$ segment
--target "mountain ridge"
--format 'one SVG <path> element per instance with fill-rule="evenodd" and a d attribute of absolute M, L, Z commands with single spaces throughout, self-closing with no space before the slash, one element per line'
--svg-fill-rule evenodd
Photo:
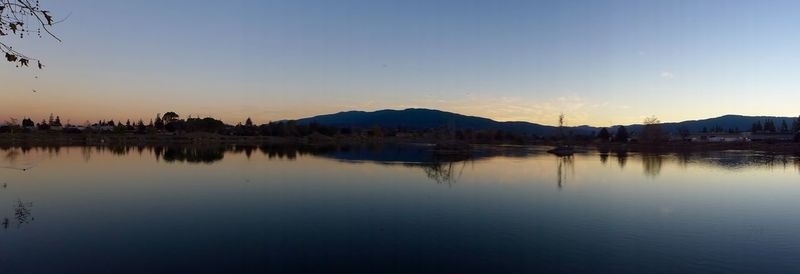
<path fill-rule="evenodd" d="M 462 114 L 433 109 L 421 108 L 407 108 L 405 109 L 385 109 L 373 111 L 352 110 L 297 119 L 296 121 L 301 124 L 317 123 L 330 126 L 366 128 L 377 126 L 388 128 L 402 128 L 419 130 L 447 128 L 481 130 L 502 130 L 518 133 L 545 136 L 555 134 L 559 130 L 557 126 L 547 125 L 523 121 L 497 121 L 489 118 Z M 769 119 L 774 121 L 776 126 L 780 127 L 782 122 L 786 122 L 790 128 L 797 117 L 763 116 L 750 116 L 735 114 L 728 114 L 717 117 L 683 121 L 662 123 L 662 127 L 668 132 L 676 133 L 681 129 L 687 129 L 691 132 L 700 132 L 705 128 L 709 130 L 718 127 L 727 130 L 749 131 L 754 122 L 763 122 Z M 575 134 L 591 134 L 598 131 L 603 127 L 584 125 L 577 126 L 565 126 L 564 129 Z M 625 126 L 629 131 L 636 132 L 644 125 L 641 124 L 631 124 L 627 125 L 617 125 L 606 127 L 614 130 L 620 126 Z"/>

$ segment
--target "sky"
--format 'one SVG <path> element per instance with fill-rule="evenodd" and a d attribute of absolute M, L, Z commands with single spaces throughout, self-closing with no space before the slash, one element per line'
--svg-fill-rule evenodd
<path fill-rule="evenodd" d="M 257 123 L 351 110 L 400 109 L 414 107 L 431 108 L 501 120 L 556 124 L 559 113 L 566 114 L 567 124 L 603 126 L 637 123 L 654 115 L 664 122 L 706 118 L 728 114 L 798 116 L 800 106 L 800 37 L 797 32 L 800 21 L 800 1 L 479 1 L 296 1 L 211 1 L 41 0 L 41 5 L 58 19 L 67 18 L 52 29 L 64 42 L 46 38 L 0 38 L 23 53 L 44 60 L 45 70 L 18 68 L 0 62 L 0 119 L 30 117 L 38 121 L 53 113 L 76 124 L 103 119 L 148 119 L 170 110 L 185 116 L 213 116 L 232 124 L 250 117 Z"/>

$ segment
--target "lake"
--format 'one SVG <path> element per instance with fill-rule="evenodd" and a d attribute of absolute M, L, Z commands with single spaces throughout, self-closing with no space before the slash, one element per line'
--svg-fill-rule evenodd
<path fill-rule="evenodd" d="M 315 148 L 267 146 L 253 147 L 50 147 L 0 148 L 0 273 L 332 273 L 430 273 L 635 272 L 639 273 L 800 272 L 800 157 L 740 151 L 675 154 L 605 153 L 590 150 L 570 157 L 556 157 L 537 147 L 480 147 L 470 157 L 438 155 L 422 144 Z"/>

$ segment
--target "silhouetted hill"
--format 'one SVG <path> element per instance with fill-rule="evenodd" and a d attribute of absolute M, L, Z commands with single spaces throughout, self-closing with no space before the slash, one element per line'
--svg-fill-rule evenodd
<path fill-rule="evenodd" d="M 382 110 L 369 112 L 363 111 L 349 111 L 311 117 L 297 120 L 301 125 L 316 121 L 320 124 L 341 127 L 369 128 L 376 126 L 387 128 L 404 128 L 417 130 L 428 129 L 441 129 L 446 128 L 484 130 L 504 130 L 517 133 L 530 134 L 545 136 L 554 134 L 558 132 L 558 127 L 519 121 L 503 122 L 481 117 L 471 116 L 431 109 L 412 108 L 401 110 Z M 719 117 L 706 119 L 666 123 L 662 124 L 665 130 L 672 133 L 677 133 L 680 128 L 686 128 L 694 133 L 702 131 L 704 127 L 711 130 L 717 126 L 725 130 L 736 129 L 742 131 L 749 131 L 753 123 L 759 121 L 763 124 L 765 120 L 770 119 L 775 122 L 776 127 L 780 128 L 781 122 L 785 121 L 791 127 L 795 117 L 752 116 L 734 115 L 727 115 Z M 583 126 L 566 127 L 565 130 L 577 134 L 588 134 L 599 131 L 600 127 Z M 639 132 L 642 124 L 624 125 L 633 133 Z M 612 133 L 619 126 L 612 126 Z"/>
<path fill-rule="evenodd" d="M 779 129 L 782 121 L 785 121 L 790 128 L 793 124 L 795 117 L 756 116 L 730 115 L 725 115 L 720 117 L 705 119 L 666 123 L 661 124 L 667 132 L 677 133 L 680 128 L 687 128 L 691 133 L 701 132 L 705 128 L 711 130 L 716 127 L 721 128 L 726 131 L 732 129 L 742 131 L 750 131 L 753 124 L 760 121 L 763 125 L 766 120 L 772 120 Z M 627 126 L 632 131 L 637 132 L 641 129 L 642 125 L 638 124 Z"/>
<path fill-rule="evenodd" d="M 403 110 L 381 110 L 372 112 L 358 111 L 350 111 L 312 117 L 296 120 L 301 124 L 316 122 L 325 125 L 341 127 L 350 127 L 369 128 L 375 126 L 387 128 L 403 128 L 419 130 L 424 129 L 439 129 L 448 128 L 482 130 L 503 130 L 518 133 L 539 135 L 541 136 L 553 134 L 557 131 L 557 127 L 543 125 L 527 122 L 501 122 L 481 117 L 463 115 L 449 112 L 429 109 L 410 108 Z M 595 129 L 583 126 L 570 129 L 587 133 Z"/>

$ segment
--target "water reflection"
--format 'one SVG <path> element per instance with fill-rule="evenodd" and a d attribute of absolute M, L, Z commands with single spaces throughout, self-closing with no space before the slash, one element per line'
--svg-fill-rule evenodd
<path fill-rule="evenodd" d="M 168 272 L 248 272 L 236 267 L 276 272 L 316 272 L 305 266 L 350 266 L 349 272 L 368 272 L 376 266 L 396 267 L 396 261 L 421 262 L 419 268 L 407 268 L 397 272 L 417 273 L 427 269 L 457 268 L 455 272 L 492 272 L 498 266 L 545 272 L 657 272 L 671 264 L 686 266 L 675 272 L 721 272 L 726 269 L 701 264 L 707 260 L 737 266 L 744 272 L 758 272 L 769 259 L 773 272 L 794 273 L 800 226 L 796 197 L 800 185 L 795 184 L 800 166 L 799 156 L 739 151 L 684 153 L 643 153 L 619 151 L 586 151 L 562 158 L 542 152 L 546 149 L 519 147 L 480 147 L 471 153 L 438 153 L 426 145 L 310 146 L 263 145 L 83 147 L 61 148 L 12 147 L 0 151 L 0 165 L 19 167 L 34 164 L 36 168 L 26 172 L 0 168 L 0 185 L 8 181 L 8 189 L 0 188 L 0 229 L 16 228 L 0 233 L 0 256 L 9 272 L 53 273 L 59 271 L 40 261 L 52 258 L 60 259 L 61 272 L 120 272 L 91 260 L 100 257 L 133 273 L 146 273 L 151 264 L 174 267 Z M 743 246 L 740 252 L 709 252 Z M 629 268 L 596 268 L 609 265 L 633 265 Z M 59 159 L 45 159 L 60 154 Z"/>
<path fill-rule="evenodd" d="M 90 146 L 78 148 L 85 162 L 91 161 L 93 154 L 104 153 L 115 155 L 127 155 L 132 153 L 153 155 L 155 160 L 169 163 L 210 164 L 223 160 L 226 155 L 242 154 L 249 160 L 254 154 L 259 153 L 269 159 L 295 160 L 299 157 L 310 156 L 326 158 L 346 162 L 367 162 L 392 165 L 397 164 L 420 168 L 428 179 L 441 184 L 452 184 L 458 181 L 461 171 L 467 163 L 495 157 L 555 157 L 555 164 L 558 188 L 563 187 L 567 182 L 569 174 L 574 174 L 574 156 L 558 157 L 543 153 L 547 149 L 532 147 L 478 147 L 469 153 L 441 154 L 435 152 L 432 146 L 424 145 L 384 145 L 380 144 L 362 145 L 330 145 L 322 146 L 265 144 L 255 145 L 176 145 L 126 146 Z M 623 150 L 614 151 L 601 150 L 594 152 L 586 152 L 575 156 L 596 155 L 603 166 L 607 165 L 611 156 L 615 157 L 619 168 L 625 169 L 631 157 L 641 162 L 643 175 L 653 179 L 660 174 L 664 165 L 671 162 L 681 167 L 702 166 L 734 170 L 746 168 L 793 168 L 800 171 L 800 157 L 796 155 L 741 151 L 691 152 L 671 153 L 636 153 Z M 63 150 L 57 146 L 5 146 L 0 148 L 4 157 L 4 168 L 24 171 L 34 167 L 45 157 L 57 157 Z M 36 155 L 40 158 L 23 157 L 30 154 Z"/>
<path fill-rule="evenodd" d="M 467 163 L 465 160 L 459 163 L 450 161 L 452 162 L 441 162 L 433 163 L 415 164 L 409 165 L 416 167 L 418 166 L 422 168 L 428 178 L 439 184 L 446 184 L 451 185 L 457 182 L 458 178 L 463 174 L 463 170 Z M 459 171 L 456 174 L 456 169 Z"/>
<path fill-rule="evenodd" d="M 203 163 L 209 164 L 223 159 L 226 151 L 225 147 L 215 146 L 168 146 L 166 147 L 155 147 L 154 152 L 157 159 L 162 159 L 166 162 L 172 162 Z M 236 150 L 231 150 L 234 152 L 239 152 Z"/>
<path fill-rule="evenodd" d="M 602 151 L 598 154 L 600 155 L 600 160 L 603 165 L 606 165 L 608 161 L 609 155 L 607 151 Z"/>
<path fill-rule="evenodd" d="M 652 178 L 658 176 L 661 170 L 663 163 L 663 155 L 657 154 L 643 154 L 642 157 L 643 170 L 645 175 Z"/>
<path fill-rule="evenodd" d="M 618 164 L 620 168 L 625 168 L 626 162 L 627 164 L 628 152 L 623 150 L 624 151 L 617 151 L 616 154 Z"/>
<path fill-rule="evenodd" d="M 34 219 L 31 214 L 31 208 L 34 204 L 31 202 L 23 202 L 22 200 L 18 200 L 14 207 L 14 213 L 17 224 L 19 226 L 23 224 L 27 224 Z"/>
<path fill-rule="evenodd" d="M 18 228 L 24 224 L 27 224 L 34 220 L 32 216 L 32 212 L 33 202 L 25 202 L 19 199 L 13 204 L 14 218 L 17 228 Z M 4 217 L 0 225 L 4 229 L 8 229 L 11 223 L 8 217 Z"/>
<path fill-rule="evenodd" d="M 566 183 L 568 174 L 574 174 L 574 164 L 573 155 L 567 156 L 557 156 L 557 185 L 560 190 Z"/>

